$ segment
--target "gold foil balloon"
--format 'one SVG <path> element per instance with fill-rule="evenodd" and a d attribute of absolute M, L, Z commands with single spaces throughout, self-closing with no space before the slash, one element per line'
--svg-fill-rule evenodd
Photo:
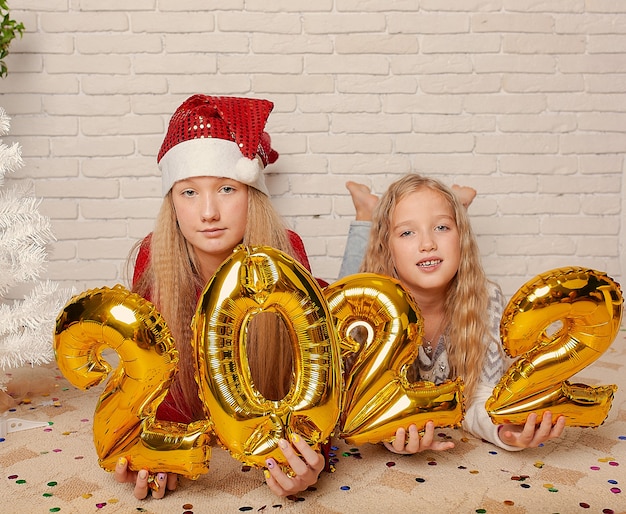
<path fill-rule="evenodd" d="M 307 270 L 284 253 L 269 247 L 251 247 L 239 246 L 218 270 L 203 292 L 194 317 L 194 345 L 197 361 L 200 396 L 210 415 L 213 430 L 220 442 L 235 458 L 248 465 L 264 468 L 266 458 L 272 457 L 284 467 L 286 460 L 278 446 L 278 440 L 299 433 L 314 449 L 327 440 L 332 433 L 339 417 L 342 391 L 342 369 L 339 347 L 325 299 L 316 281 Z M 248 358 L 249 326 L 254 317 L 262 313 L 273 313 L 283 321 L 290 334 L 292 352 L 293 374 L 291 389 L 281 400 L 266 399 L 254 384 Z"/>
<path fill-rule="evenodd" d="M 109 379 L 96 407 L 93 426 L 94 440 L 100 464 L 105 470 L 112 471 L 119 457 L 128 457 L 130 468 L 136 470 L 146 468 L 150 471 L 174 472 L 194 478 L 208 471 L 210 451 L 207 421 L 189 425 L 155 420 L 156 409 L 164 397 L 176 368 L 178 354 L 166 323 L 150 302 L 118 285 L 113 288 L 94 289 L 73 297 L 57 317 L 54 341 L 55 358 L 61 372 L 75 386 L 86 389 L 103 381 L 111 371 L 111 366 L 103 357 L 104 349 L 113 349 L 119 358 L 119 364 Z"/>
<path fill-rule="evenodd" d="M 565 267 L 546 272 L 526 283 L 510 300 L 503 314 L 500 327 L 502 343 L 507 354 L 512 357 L 520 356 L 504 375 L 485 405 L 494 423 L 499 424 L 507 423 L 522 424 L 530 413 L 535 412 L 540 417 L 548 409 L 555 416 L 565 416 L 567 426 L 596 427 L 603 423 L 611 407 L 614 392 L 617 388 L 613 385 L 593 387 L 584 384 L 570 383 L 568 379 L 595 361 L 612 343 L 620 327 L 623 308 L 623 299 L 619 285 L 603 272 L 579 267 Z"/>
<path fill-rule="evenodd" d="M 397 280 L 372 273 L 361 273 L 345 277 L 327 287 L 325 293 L 346 356 L 355 351 L 354 362 L 346 377 L 346 390 L 340 426 L 340 436 L 351 444 L 372 443 L 392 440 L 397 429 L 415 424 L 421 431 L 430 419 L 439 427 L 459 426 L 464 414 L 461 380 L 447 381 L 440 385 L 423 381 L 411 383 L 406 378 L 408 367 L 415 361 L 422 338 L 422 319 L 417 306 Z M 367 332 L 365 341 L 359 341 L 352 335 L 355 329 Z"/>

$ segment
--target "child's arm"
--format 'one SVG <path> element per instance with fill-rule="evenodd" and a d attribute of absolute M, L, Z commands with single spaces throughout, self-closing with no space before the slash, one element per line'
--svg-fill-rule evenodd
<path fill-rule="evenodd" d="M 136 483 L 133 491 L 135 498 L 140 499 L 146 498 L 152 489 L 152 497 L 158 499 L 163 498 L 167 490 L 172 490 L 176 489 L 178 481 L 178 476 L 173 473 L 157 473 L 154 479 L 158 487 L 153 489 L 149 487 L 148 482 L 149 472 L 144 469 L 138 472 L 128 470 L 128 461 L 124 458 L 120 458 L 114 471 L 115 480 L 120 483 Z"/>
<path fill-rule="evenodd" d="M 268 486 L 278 496 L 287 496 L 298 493 L 305 490 L 317 482 L 320 472 L 324 469 L 325 463 L 324 456 L 320 453 L 313 450 L 302 437 L 293 433 L 291 446 L 284 438 L 279 441 L 279 445 L 290 466 L 295 474 L 292 476 L 285 474 L 273 458 L 267 459 L 267 468 L 264 472 Z M 299 457 L 293 447 L 295 447 L 302 457 Z"/>
<path fill-rule="evenodd" d="M 454 447 L 453 441 L 442 441 L 435 439 L 435 427 L 433 421 L 427 421 L 423 434 L 421 437 L 415 424 L 409 426 L 408 435 L 404 428 L 399 428 L 396 432 L 395 438 L 391 443 L 385 442 L 383 444 L 389 451 L 399 454 L 413 454 L 427 450 L 438 451 L 444 451 Z"/>

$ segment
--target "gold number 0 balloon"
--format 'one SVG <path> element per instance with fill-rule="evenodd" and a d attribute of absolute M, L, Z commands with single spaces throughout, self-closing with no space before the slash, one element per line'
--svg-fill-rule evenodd
<path fill-rule="evenodd" d="M 340 414 L 342 369 L 339 348 L 328 308 L 318 284 L 306 269 L 285 254 L 273 248 L 238 246 L 228 260 L 223 263 L 203 292 L 194 317 L 194 342 L 201 399 L 208 410 L 213 430 L 222 445 L 237 459 L 251 466 L 264 467 L 266 459 L 271 456 L 283 466 L 286 461 L 277 444 L 281 437 L 289 439 L 292 433 L 301 434 L 313 448 L 326 441 L 333 431 Z M 291 335 L 294 373 L 291 389 L 281 401 L 265 399 L 253 384 L 247 355 L 247 330 L 252 317 L 263 312 L 275 313 L 284 321 Z"/>
<path fill-rule="evenodd" d="M 120 456 L 129 458 L 131 469 L 173 472 L 194 478 L 207 471 L 210 452 L 206 427 L 199 423 L 196 427 L 167 422 L 158 422 L 154 417 L 156 409 L 164 397 L 176 367 L 178 356 L 169 330 L 161 316 L 150 302 L 118 285 L 113 288 L 94 289 L 73 297 L 57 317 L 54 341 L 55 358 L 61 372 L 74 385 L 83 389 L 99 384 L 109 375 L 112 366 L 101 356 L 107 347 L 116 351 L 121 363 L 110 377 L 96 407 L 93 426 L 93 435 L 100 466 L 112 472 Z"/>
<path fill-rule="evenodd" d="M 422 337 L 422 320 L 417 306 L 398 282 L 391 278 L 371 273 L 362 273 L 345 277 L 325 288 L 325 295 L 335 320 L 336 329 L 348 355 L 351 350 L 356 352 L 355 361 L 346 379 L 346 393 L 341 421 L 341 437 L 352 444 L 373 443 L 392 440 L 400 425 L 407 429 L 413 423 L 421 430 L 430 419 L 439 427 L 456 426 L 460 424 L 464 414 L 461 380 L 449 381 L 437 386 L 431 382 L 408 382 L 406 375 L 407 367 L 415 360 Z M 356 327 L 363 327 L 368 333 L 367 339 L 360 347 L 350 333 Z"/>
<path fill-rule="evenodd" d="M 593 387 L 582 384 L 571 384 L 566 380 L 595 361 L 611 344 L 618 332 L 622 316 L 623 300 L 619 285 L 604 273 L 579 267 L 565 267 L 546 272 L 526 283 L 510 300 L 503 314 L 501 324 L 501 337 L 505 351 L 512 357 L 521 356 L 504 375 L 486 403 L 486 407 L 494 423 L 524 423 L 529 413 L 534 412 L 540 417 L 548 409 L 556 416 L 564 415 L 569 426 L 596 427 L 603 423 L 610 409 L 616 385 Z M 561 326 L 555 328 L 555 322 Z"/>

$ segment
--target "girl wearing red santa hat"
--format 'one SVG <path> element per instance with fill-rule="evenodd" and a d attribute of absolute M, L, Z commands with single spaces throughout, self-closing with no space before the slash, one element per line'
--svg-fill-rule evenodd
<path fill-rule="evenodd" d="M 194 95 L 181 104 L 172 117 L 157 159 L 162 175 L 162 191 L 164 198 L 153 232 L 139 243 L 134 255 L 133 291 L 152 301 L 168 323 L 179 351 L 179 371 L 157 413 L 158 419 L 187 423 L 205 417 L 194 376 L 191 321 L 201 292 L 218 268 L 238 244 L 271 246 L 291 255 L 310 270 L 303 243 L 297 234 L 289 230 L 271 204 L 263 173 L 264 168 L 278 158 L 264 129 L 273 104 L 267 100 Z M 251 370 L 259 390 L 268 399 L 282 399 L 289 388 L 292 367 L 289 336 L 275 320 L 258 317 L 255 334 L 272 334 L 268 337 L 250 338 L 250 344 L 262 358 L 250 358 Z M 272 458 L 267 459 L 266 482 L 275 494 L 285 496 L 299 492 L 314 484 L 324 466 L 324 457 L 308 446 L 301 436 L 291 441 L 281 440 L 279 444 L 296 476 L 288 477 Z M 134 495 L 141 500 L 150 492 L 147 469 L 135 472 L 127 470 L 128 462 L 122 458 L 114 471 L 117 482 L 135 482 Z M 177 475 L 157 472 L 152 496 L 159 498 L 177 486 Z"/>

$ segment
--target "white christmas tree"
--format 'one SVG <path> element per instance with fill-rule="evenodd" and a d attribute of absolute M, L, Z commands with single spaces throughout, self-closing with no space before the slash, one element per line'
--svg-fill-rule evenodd
<path fill-rule="evenodd" d="M 6 389 L 8 378 L 5 370 L 26 365 L 33 366 L 51 361 L 54 357 L 52 340 L 56 317 L 67 300 L 67 292 L 58 289 L 58 285 L 49 280 L 39 280 L 40 275 L 44 270 L 47 256 L 46 245 L 55 239 L 50 226 L 50 220 L 38 212 L 40 202 L 23 186 L 16 186 L 4 189 L 4 175 L 23 166 L 20 144 L 5 145 L 0 138 L 0 390 Z M 10 119 L 0 106 L 0 137 L 9 133 Z M 15 287 L 26 284 L 30 290 L 22 296 L 13 294 Z M 12 293 L 13 299 L 7 294 Z"/>

